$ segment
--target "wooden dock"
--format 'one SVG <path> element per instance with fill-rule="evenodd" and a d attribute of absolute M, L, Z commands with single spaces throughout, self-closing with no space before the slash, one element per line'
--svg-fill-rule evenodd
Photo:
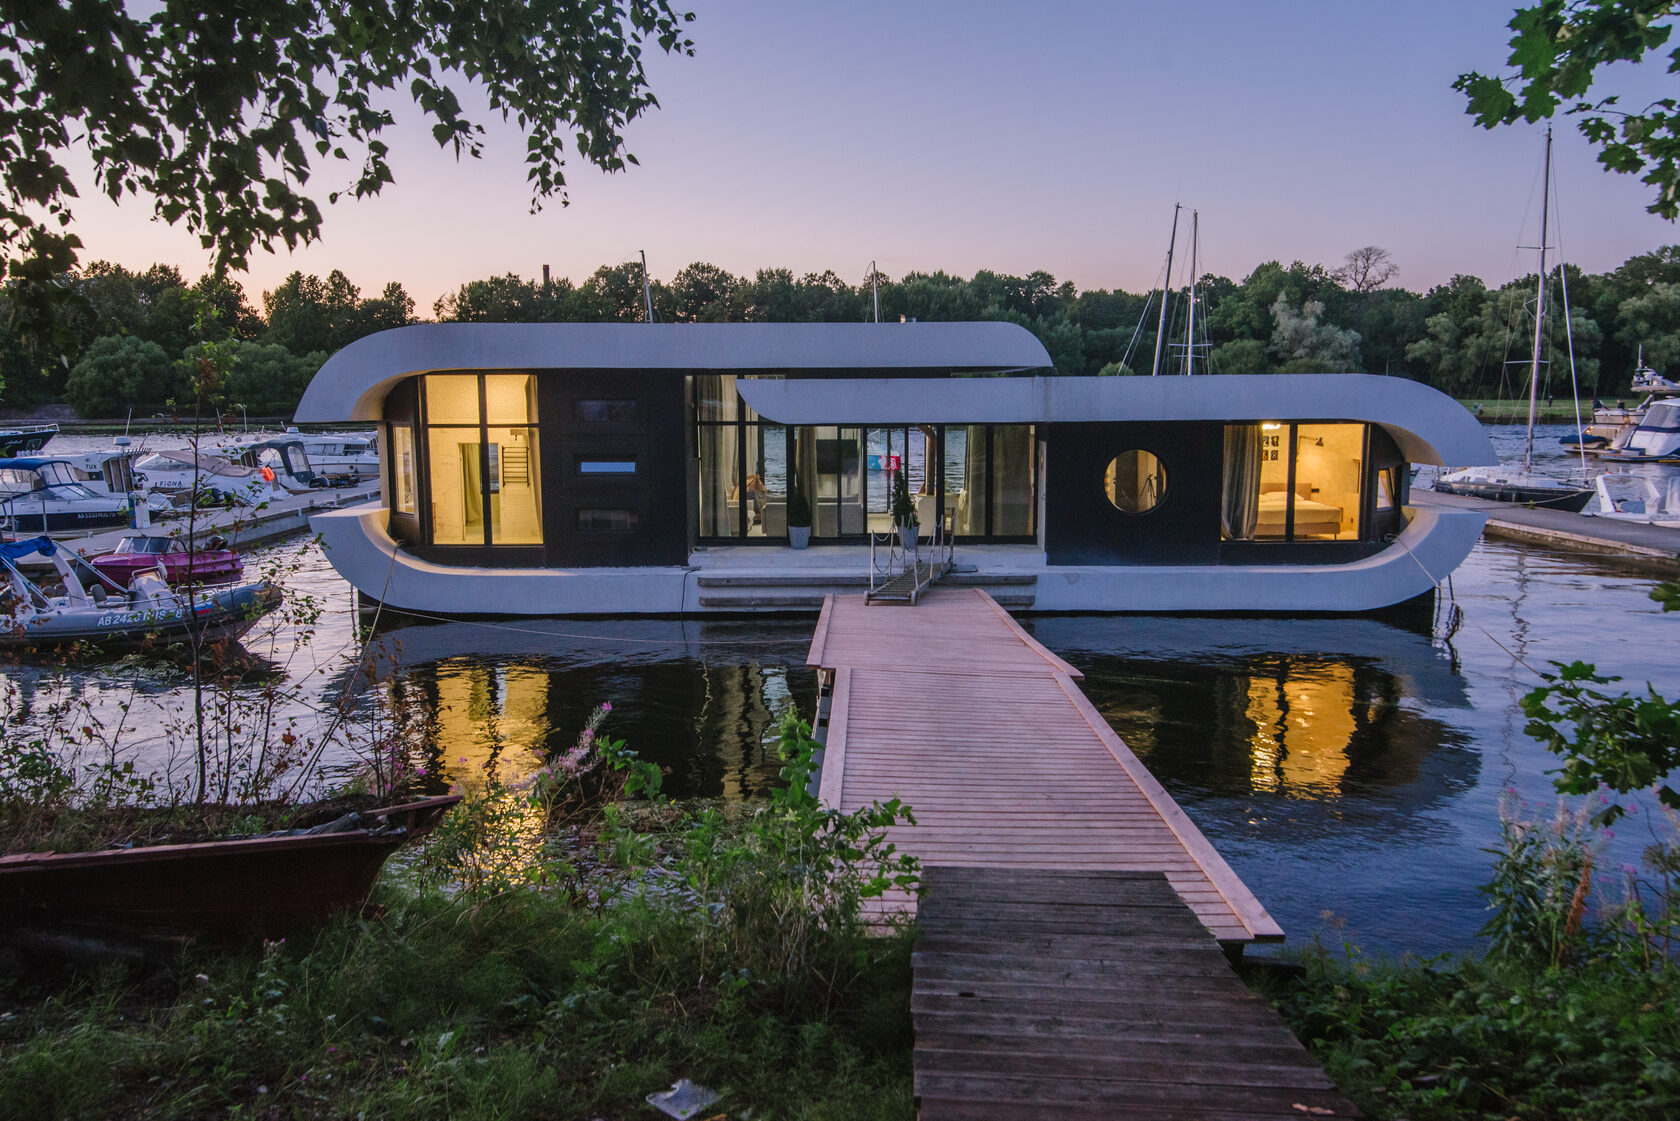
<path fill-rule="evenodd" d="M 820 796 L 825 805 L 848 810 L 896 796 L 912 807 L 918 824 L 892 829 L 890 840 L 928 865 L 1161 872 L 1204 926 L 1228 946 L 1282 939 L 1284 933 L 1191 821 L 1123 743 L 1074 682 L 1081 673 L 1036 642 L 982 590 L 934 587 L 913 607 L 866 605 L 862 596 L 829 597 L 819 619 L 808 661 L 832 680 Z M 883 901 L 888 908 L 913 909 L 915 900 L 906 894 Z"/>
<path fill-rule="evenodd" d="M 957 868 L 941 866 L 926 870 L 913 963 L 914 1083 L 921 1121 L 1010 1121 L 1025 1117 L 1158 1119 L 1179 1118 L 1218 1121 L 1357 1116 L 1357 1112 L 1264 1000 L 1250 992 L 1233 971 L 1216 943 L 1160 873 Z"/>
<path fill-rule="evenodd" d="M 1267 1003 L 1247 990 L 1227 961 L 1249 942 L 1282 940 L 1282 931 L 1180 808 L 1121 741 L 1074 683 L 1080 672 L 1040 645 L 982 590 L 934 587 L 914 606 L 866 605 L 862 596 L 828 597 L 808 655 L 830 688 L 819 798 L 844 811 L 897 796 L 911 808 L 916 823 L 888 830 L 891 841 L 923 862 L 923 894 L 889 897 L 883 908 L 918 912 L 912 996 L 915 1085 L 921 1121 L 985 1121 L 1024 1118 L 1250 1119 L 1359 1116 Z"/>

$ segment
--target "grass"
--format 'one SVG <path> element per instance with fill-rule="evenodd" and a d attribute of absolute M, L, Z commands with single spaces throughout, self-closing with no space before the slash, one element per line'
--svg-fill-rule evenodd
<path fill-rule="evenodd" d="M 799 985 L 726 970 L 703 973 L 668 953 L 652 964 L 639 953 L 665 919 L 655 908 L 585 913 L 558 896 L 526 889 L 471 903 L 397 882 L 382 885 L 376 898 L 387 910 L 378 921 L 343 920 L 305 938 L 221 952 L 190 951 L 144 983 L 115 972 L 52 983 L 15 978 L 0 987 L 0 1119 L 305 1117 L 458 1118 L 650 1117 L 643 1097 L 685 1076 L 724 1094 L 716 1109 L 766 1118 L 911 1118 L 908 935 L 860 939 L 847 947 L 862 968 L 846 993 L 817 999 Z"/>
<path fill-rule="evenodd" d="M 1480 417 L 1484 422 L 1496 424 L 1515 423 L 1526 423 L 1528 412 L 1528 399 L 1524 397 L 1519 399 L 1458 398 L 1462 406 L 1473 412 L 1480 406 Z M 1573 424 L 1576 418 L 1575 402 L 1560 396 L 1550 406 L 1543 396 L 1536 404 L 1536 423 L 1555 424 Z M 1590 423 L 1593 411 L 1590 397 L 1580 402 L 1580 417 L 1583 424 Z M 1637 399 L 1623 397 L 1624 401 L 1630 408 L 1638 403 Z M 1610 397 L 1605 403 L 1613 405 L 1616 399 Z"/>

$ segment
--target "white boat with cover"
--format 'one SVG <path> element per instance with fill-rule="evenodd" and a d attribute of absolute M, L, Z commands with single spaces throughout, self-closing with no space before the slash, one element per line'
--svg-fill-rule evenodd
<path fill-rule="evenodd" d="M 810 590 L 838 589 L 866 574 L 870 536 L 890 529 L 889 484 L 904 470 L 923 536 L 954 540 L 961 580 L 1014 588 L 1015 606 L 1038 611 L 1360 613 L 1427 595 L 1470 553 L 1485 520 L 1478 512 L 1409 506 L 1409 465 L 1493 459 L 1484 429 L 1457 403 L 1418 382 L 1365 375 L 1173 377 L 1044 377 L 1051 360 L 1036 338 L 1015 324 L 987 323 L 793 325 L 445 324 L 399 328 L 355 342 L 324 365 L 297 409 L 300 422 L 380 424 L 381 500 L 311 518 L 331 562 L 367 600 L 422 615 L 698 614 L 810 606 Z M 796 492 L 810 509 L 810 550 L 790 549 L 789 509 Z"/>

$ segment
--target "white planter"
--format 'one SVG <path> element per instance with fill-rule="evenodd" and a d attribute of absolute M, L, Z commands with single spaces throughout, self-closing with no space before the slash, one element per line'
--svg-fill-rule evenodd
<path fill-rule="evenodd" d="M 918 540 L 919 528 L 913 525 L 907 526 L 900 525 L 899 530 L 902 546 L 907 551 L 914 549 Z"/>
<path fill-rule="evenodd" d="M 789 541 L 792 548 L 797 549 L 803 549 L 808 546 L 811 530 L 810 526 L 788 526 Z"/>

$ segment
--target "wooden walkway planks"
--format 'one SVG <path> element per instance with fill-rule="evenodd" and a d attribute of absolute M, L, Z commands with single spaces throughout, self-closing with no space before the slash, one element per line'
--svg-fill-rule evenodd
<path fill-rule="evenodd" d="M 1208 930 L 1227 943 L 1282 940 L 1282 931 L 1189 819 L 1109 727 L 1074 682 L 1080 672 L 1033 640 L 1012 618 L 979 589 L 932 588 L 915 608 L 865 604 L 861 596 L 831 597 L 823 608 L 808 661 L 833 673 L 832 703 L 819 794 L 825 804 L 848 810 L 896 795 L 912 808 L 918 824 L 890 830 L 890 840 L 928 865 L 946 864 L 1161 872 Z M 915 898 L 900 894 L 884 905 L 911 910 Z"/>
<path fill-rule="evenodd" d="M 1237 979 L 1216 941 L 1161 873 L 933 866 L 925 870 L 914 961 L 915 1088 L 921 1121 L 985 1121 L 1028 1117 L 1222 1120 L 1359 1116 L 1272 1010 Z"/>

